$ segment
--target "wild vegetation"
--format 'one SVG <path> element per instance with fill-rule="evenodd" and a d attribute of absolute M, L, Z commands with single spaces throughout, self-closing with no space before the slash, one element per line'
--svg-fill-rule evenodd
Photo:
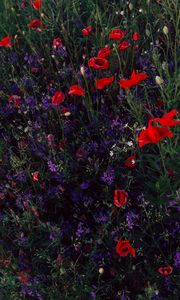
<path fill-rule="evenodd" d="M 1 0 L 0 5 L 0 209 L 0 300 L 84 300 L 93 299 L 102 300 L 179 300 L 179 288 L 180 249 L 178 243 L 180 224 L 178 217 L 180 193 L 180 145 L 179 141 L 180 125 L 179 109 L 180 105 L 179 38 L 180 12 L 178 0 L 165 0 L 161 1 L 145 0 L 120 1 L 96 0 Z"/>

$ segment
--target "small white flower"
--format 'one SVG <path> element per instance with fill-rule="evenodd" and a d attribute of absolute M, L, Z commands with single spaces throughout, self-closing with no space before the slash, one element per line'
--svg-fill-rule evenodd
<path fill-rule="evenodd" d="M 129 147 L 133 146 L 133 142 L 132 141 L 128 141 L 130 142 L 127 142 L 127 144 Z"/>
<path fill-rule="evenodd" d="M 166 70 L 168 66 L 167 62 L 164 61 L 162 64 L 162 69 L 165 70 Z"/>
<path fill-rule="evenodd" d="M 111 157 L 114 155 L 113 151 L 109 151 L 111 152 L 109 153 Z"/>
<path fill-rule="evenodd" d="M 131 2 L 129 5 L 129 9 L 132 10 L 133 8 L 133 4 Z"/>

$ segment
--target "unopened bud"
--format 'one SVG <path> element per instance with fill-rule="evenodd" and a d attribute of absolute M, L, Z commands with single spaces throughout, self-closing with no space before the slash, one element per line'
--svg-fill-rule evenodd
<path fill-rule="evenodd" d="M 169 31 L 167 26 L 164 26 L 163 28 L 163 32 L 165 35 L 169 35 L 168 34 Z"/>
<path fill-rule="evenodd" d="M 150 36 L 150 32 L 147 28 L 145 32 L 148 37 Z"/>
<path fill-rule="evenodd" d="M 80 69 L 81 74 L 84 76 L 85 74 L 85 68 L 82 66 Z"/>
<path fill-rule="evenodd" d="M 129 5 L 129 9 L 132 10 L 133 8 L 133 4 L 131 2 Z"/>
<path fill-rule="evenodd" d="M 101 274 L 101 276 L 104 272 L 104 268 L 100 267 L 99 270 L 99 274 Z"/>
<path fill-rule="evenodd" d="M 164 81 L 160 76 L 156 76 L 155 79 L 156 83 L 159 85 L 163 84 L 164 82 Z"/>

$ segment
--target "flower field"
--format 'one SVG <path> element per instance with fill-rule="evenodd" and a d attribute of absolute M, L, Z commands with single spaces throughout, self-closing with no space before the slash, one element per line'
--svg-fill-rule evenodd
<path fill-rule="evenodd" d="M 179 300 L 180 248 L 179 244 L 180 156 L 180 9 L 179 0 L 85 0 L 0 0 L 0 214 L 0 300 Z"/>

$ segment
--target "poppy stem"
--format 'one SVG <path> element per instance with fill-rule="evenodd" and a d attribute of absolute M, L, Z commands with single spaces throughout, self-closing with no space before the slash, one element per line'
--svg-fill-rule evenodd
<path fill-rule="evenodd" d="M 163 168 L 166 175 L 167 171 L 165 164 L 163 155 L 162 150 L 162 148 L 159 142 L 158 145 L 158 146 L 161 159 Z"/>
<path fill-rule="evenodd" d="M 89 90 L 88 83 L 85 76 L 83 76 L 85 83 L 87 91 L 88 97 L 88 101 L 85 100 L 84 103 L 85 101 L 85 106 L 87 110 L 87 111 L 89 115 L 89 111 L 91 115 L 94 115 L 94 109 L 93 111 L 92 101 Z"/>

